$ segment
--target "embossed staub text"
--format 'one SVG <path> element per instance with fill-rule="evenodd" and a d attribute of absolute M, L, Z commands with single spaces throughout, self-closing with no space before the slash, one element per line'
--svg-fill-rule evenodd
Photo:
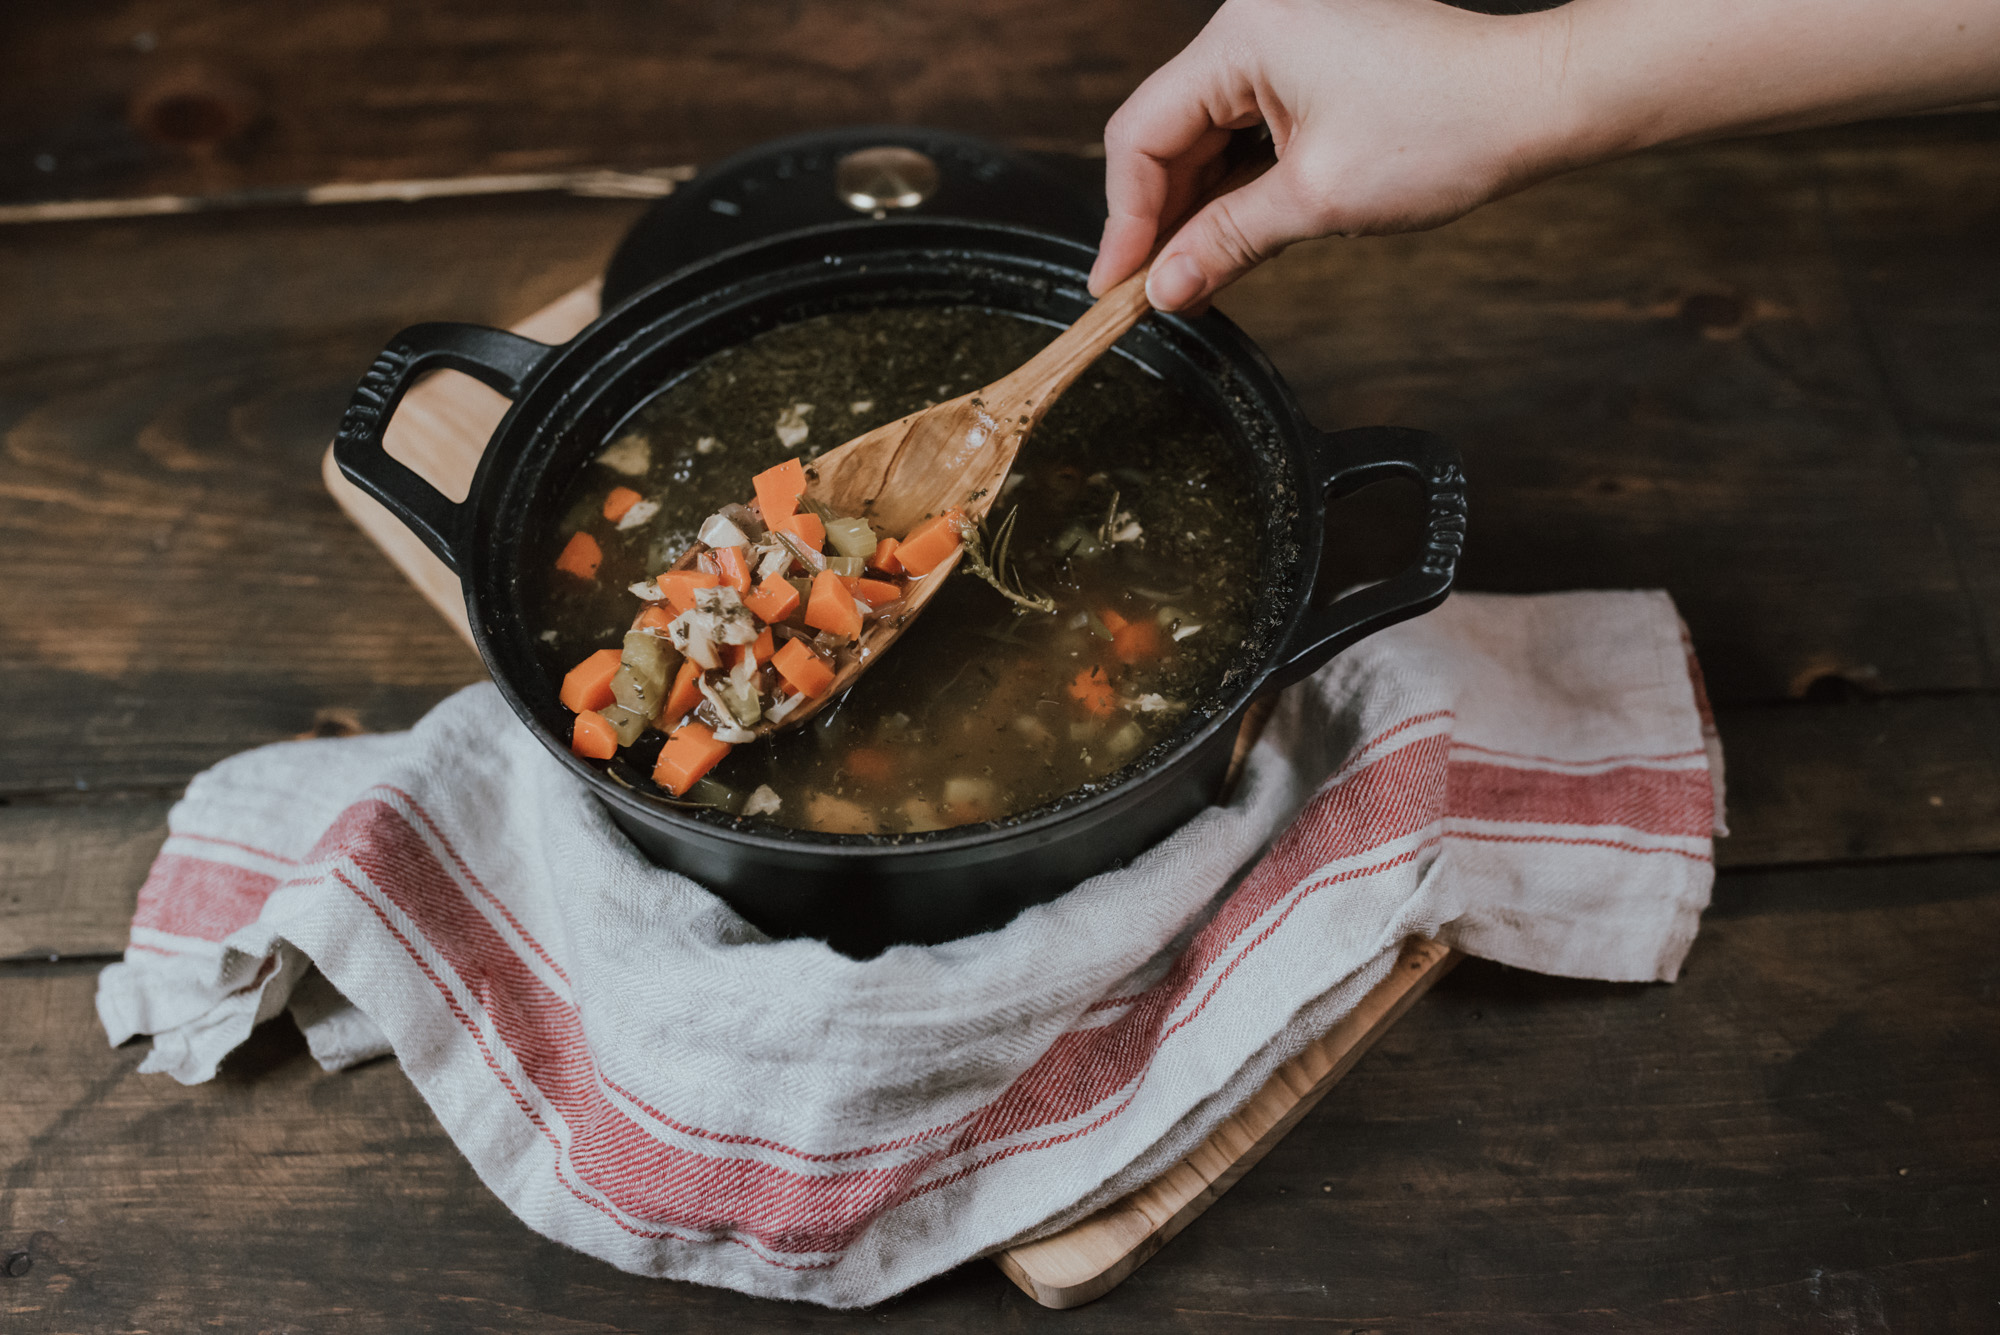
<path fill-rule="evenodd" d="M 1431 496 L 1426 527 L 1426 539 L 1421 568 L 1425 574 L 1451 577 L 1462 552 L 1466 528 L 1466 495 L 1464 474 L 1456 464 L 1444 464 L 1432 469 L 1429 478 Z"/>
<path fill-rule="evenodd" d="M 372 435 L 378 436 L 397 384 L 405 377 L 415 355 L 406 345 L 397 344 L 384 349 L 373 361 L 359 383 L 341 420 L 337 435 L 343 440 L 359 442 Z"/>

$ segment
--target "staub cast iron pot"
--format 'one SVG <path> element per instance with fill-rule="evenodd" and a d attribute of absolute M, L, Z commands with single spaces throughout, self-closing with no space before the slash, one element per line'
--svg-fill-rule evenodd
<path fill-rule="evenodd" d="M 1243 713 L 1251 702 L 1305 676 L 1366 635 L 1436 606 L 1450 590 L 1465 528 L 1465 490 L 1457 452 L 1430 434 L 1387 426 L 1325 432 L 1308 423 L 1271 364 L 1225 317 L 1150 316 L 1115 349 L 1179 388 L 1222 424 L 1263 514 L 1259 604 L 1236 670 L 1210 708 L 1106 782 L 1003 821 L 908 836 L 831 836 L 670 807 L 568 753 L 569 720 L 524 608 L 524 589 L 555 559 L 557 504 L 570 480 L 641 405 L 707 356 L 781 324 L 853 308 L 974 304 L 1062 327 L 1085 310 L 1089 247 L 1025 227 L 964 221 L 896 220 L 824 225 L 740 246 L 641 289 L 564 345 L 551 347 L 497 329 L 454 323 L 421 324 L 402 331 L 370 366 L 342 421 L 334 451 L 343 474 L 383 503 L 461 577 L 477 647 L 506 701 L 651 858 L 693 876 L 771 934 L 818 936 L 859 955 L 899 942 L 935 942 L 987 929 L 1146 848 L 1216 797 Z M 384 427 L 414 379 L 438 367 L 469 373 L 514 401 L 490 440 L 464 503 L 453 503 L 382 449 Z M 1425 494 L 1426 532 L 1417 562 L 1391 578 L 1323 604 L 1312 587 L 1323 549 L 1325 500 L 1397 476 L 1415 479 Z"/>

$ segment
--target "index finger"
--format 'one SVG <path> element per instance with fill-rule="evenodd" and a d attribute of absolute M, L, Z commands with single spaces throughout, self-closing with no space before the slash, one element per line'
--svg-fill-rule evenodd
<path fill-rule="evenodd" d="M 1218 158 L 1230 140 L 1230 127 L 1210 115 L 1209 99 L 1201 94 L 1205 80 L 1194 67 L 1192 47 L 1151 75 L 1113 116 L 1105 132 L 1107 217 L 1103 241 L 1089 281 L 1092 292 L 1100 293 L 1138 269 L 1151 252 L 1163 226 L 1185 213 L 1199 186 L 1202 169 Z"/>

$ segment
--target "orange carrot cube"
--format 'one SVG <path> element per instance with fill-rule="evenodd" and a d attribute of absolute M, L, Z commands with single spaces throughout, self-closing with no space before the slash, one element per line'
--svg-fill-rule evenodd
<path fill-rule="evenodd" d="M 958 526 L 962 519 L 961 513 L 954 510 L 921 522 L 907 534 L 896 550 L 895 557 L 909 574 L 920 576 L 928 574 L 948 559 L 962 545 L 962 537 Z"/>
<path fill-rule="evenodd" d="M 695 594 L 697 589 L 717 587 L 721 582 L 719 577 L 712 572 L 700 570 L 682 570 L 663 573 L 657 577 L 656 583 L 671 606 L 681 613 L 695 608 Z"/>
<path fill-rule="evenodd" d="M 895 538 L 884 537 L 879 540 L 875 551 L 866 563 L 870 568 L 892 575 L 903 573 L 903 568 L 896 554 L 900 544 Z"/>
<path fill-rule="evenodd" d="M 825 538 L 824 525 L 818 517 L 810 512 L 802 511 L 789 516 L 771 527 L 794 534 L 810 551 L 818 552 L 823 549 Z"/>
<path fill-rule="evenodd" d="M 775 574 L 768 577 L 744 599 L 746 606 L 763 621 L 769 624 L 779 624 L 789 619 L 799 607 L 800 599 L 797 589 L 782 575 Z"/>
<path fill-rule="evenodd" d="M 654 781 L 677 797 L 683 795 L 732 750 L 730 744 L 717 741 L 711 728 L 698 721 L 691 721 L 673 733 L 661 751 L 653 776 Z"/>
<path fill-rule="evenodd" d="M 576 716 L 570 748 L 574 754 L 587 759 L 610 759 L 617 750 L 617 734 L 612 724 L 596 711 L 584 711 Z"/>
<path fill-rule="evenodd" d="M 579 531 L 572 535 L 555 562 L 557 569 L 581 579 L 590 580 L 595 578 L 603 558 L 601 546 L 590 534 Z"/>
<path fill-rule="evenodd" d="M 703 698 L 699 686 L 701 668 L 691 660 L 683 660 L 665 706 L 655 720 L 658 725 L 669 728 L 698 706 Z"/>
<path fill-rule="evenodd" d="M 902 588 L 894 583 L 864 578 L 856 578 L 848 583 L 852 594 L 872 608 L 879 608 L 902 597 Z"/>
<path fill-rule="evenodd" d="M 566 674 L 558 697 L 565 706 L 579 713 L 601 709 L 616 700 L 610 684 L 621 664 L 622 656 L 619 649 L 604 649 L 595 652 L 579 663 Z"/>
<path fill-rule="evenodd" d="M 794 457 L 766 470 L 753 477 L 753 485 L 762 517 L 767 526 L 774 526 L 797 511 L 797 500 L 805 492 L 807 484 L 802 463 Z"/>
<path fill-rule="evenodd" d="M 602 513 L 605 519 L 614 523 L 622 519 L 629 510 L 642 499 L 640 493 L 629 487 L 619 486 L 613 488 L 607 495 L 602 508 Z"/>
<path fill-rule="evenodd" d="M 830 571 L 822 571 L 814 579 L 805 617 L 806 626 L 848 638 L 859 637 L 862 627 L 861 615 L 854 596 L 840 576 Z"/>
<path fill-rule="evenodd" d="M 810 697 L 817 697 L 825 692 L 832 683 L 835 675 L 831 667 L 800 642 L 791 639 L 778 649 L 772 660 L 772 665 L 784 679 L 801 693 Z"/>
<path fill-rule="evenodd" d="M 752 586 L 752 573 L 742 547 L 729 547 L 716 550 L 711 554 L 715 557 L 721 584 L 735 589 L 740 594 L 747 594 Z"/>
<path fill-rule="evenodd" d="M 1068 685 L 1068 692 L 1072 699 L 1078 701 L 1087 712 L 1098 717 L 1107 717 L 1114 711 L 1116 700 L 1112 686 L 1101 667 L 1093 666 L 1079 672 Z"/>

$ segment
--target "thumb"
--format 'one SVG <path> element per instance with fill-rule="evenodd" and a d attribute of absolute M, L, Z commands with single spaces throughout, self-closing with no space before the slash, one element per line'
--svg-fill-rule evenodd
<path fill-rule="evenodd" d="M 1147 284 L 1148 302 L 1159 311 L 1174 311 L 1199 303 L 1292 243 L 1314 233 L 1307 212 L 1299 207 L 1283 162 L 1256 179 L 1208 203 L 1179 229 L 1153 262 Z"/>

